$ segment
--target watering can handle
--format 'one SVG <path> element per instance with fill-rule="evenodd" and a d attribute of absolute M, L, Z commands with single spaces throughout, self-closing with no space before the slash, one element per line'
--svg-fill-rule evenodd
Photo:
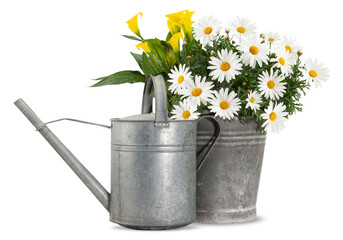
<path fill-rule="evenodd" d="M 153 98 L 151 93 L 152 87 L 153 85 L 154 87 L 154 93 L 156 101 L 155 106 L 155 126 L 164 127 L 164 126 L 168 126 L 168 114 L 167 99 L 167 95 L 166 88 L 163 76 L 159 75 L 155 77 L 149 74 L 146 80 L 144 89 L 142 107 L 142 114 L 147 114 L 152 112 L 152 102 Z"/>
<path fill-rule="evenodd" d="M 156 113 L 155 126 L 168 126 L 168 115 L 167 100 L 167 96 L 165 84 L 163 76 L 159 75 L 155 77 L 151 75 L 149 75 L 146 80 L 144 89 L 142 107 L 142 114 L 148 114 L 152 112 L 152 93 L 151 95 L 152 86 L 154 86 L 154 94 L 156 99 L 155 110 Z M 215 128 L 215 132 L 213 137 L 208 144 L 208 149 L 200 161 L 196 171 L 198 172 L 202 166 L 205 162 L 209 154 L 213 148 L 219 137 L 220 133 L 220 126 L 214 117 L 210 116 L 204 116 L 200 118 L 199 117 L 198 122 L 205 118 L 207 118 L 214 124 Z"/>
<path fill-rule="evenodd" d="M 203 116 L 198 119 L 198 122 L 205 118 L 209 119 L 214 125 L 215 126 L 215 130 L 214 135 L 211 140 L 208 144 L 208 149 L 204 155 L 201 159 L 198 166 L 197 167 L 196 172 L 198 172 L 205 162 L 209 154 L 212 150 L 220 135 L 220 126 L 218 122 L 214 117 L 210 116 Z M 198 156 L 197 157 L 198 159 Z"/>

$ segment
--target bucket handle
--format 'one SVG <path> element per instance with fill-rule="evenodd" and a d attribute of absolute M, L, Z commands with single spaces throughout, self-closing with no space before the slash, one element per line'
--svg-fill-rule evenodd
<path fill-rule="evenodd" d="M 212 116 L 206 116 L 206 115 L 201 117 L 197 120 L 199 124 L 199 122 L 203 119 L 206 118 L 210 120 L 214 125 L 215 126 L 215 130 L 214 134 L 212 138 L 208 144 L 208 149 L 200 161 L 200 162 L 196 169 L 196 172 L 198 172 L 205 162 L 209 154 L 212 150 L 216 142 L 217 142 L 220 135 L 220 126 L 217 120 Z M 199 155 L 200 154 L 198 154 L 197 159 Z"/>
<path fill-rule="evenodd" d="M 155 105 L 155 126 L 160 127 L 164 127 L 168 126 L 168 116 L 167 99 L 167 95 L 166 88 L 163 76 L 159 75 L 155 77 L 151 75 L 148 75 L 148 76 L 145 83 L 143 95 L 142 108 L 142 114 L 147 114 L 152 112 L 152 102 L 153 98 L 151 93 L 152 87 L 153 85 L 154 87 L 154 93 L 156 102 Z"/>

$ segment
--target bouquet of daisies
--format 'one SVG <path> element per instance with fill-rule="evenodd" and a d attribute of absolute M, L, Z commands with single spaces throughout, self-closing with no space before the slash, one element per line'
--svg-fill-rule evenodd
<path fill-rule="evenodd" d="M 193 12 L 186 10 L 177 13 L 166 15 L 169 31 L 165 40 L 155 38 L 151 39 L 144 39 L 141 35 L 138 25 L 138 18 L 142 13 L 138 14 L 127 22 L 130 29 L 136 36 L 122 35 L 128 38 L 139 42 L 136 46 L 142 53 L 131 53 L 142 71 L 121 71 L 108 76 L 95 79 L 99 81 L 93 86 L 127 83 L 144 82 L 147 75 L 163 75 L 168 89 L 168 107 L 172 118 L 180 120 L 197 119 L 200 115 L 211 113 L 220 118 L 230 120 L 236 117 L 243 122 L 256 121 L 259 131 L 266 131 L 269 127 L 274 133 L 284 128 L 284 122 L 289 116 L 302 109 L 301 98 L 312 85 L 319 86 L 328 79 L 328 70 L 316 60 L 301 61 L 302 52 L 294 38 L 271 32 L 257 35 L 255 25 L 245 18 L 238 17 L 227 23 L 223 23 L 212 16 L 201 17 L 197 22 L 192 21 Z"/>

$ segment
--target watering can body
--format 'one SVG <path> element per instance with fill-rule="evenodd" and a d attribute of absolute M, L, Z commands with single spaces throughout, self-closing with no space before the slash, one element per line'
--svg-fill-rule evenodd
<path fill-rule="evenodd" d="M 146 81 L 143 95 L 142 114 L 120 119 L 111 119 L 111 179 L 111 189 L 110 194 L 69 150 L 34 113 L 23 100 L 18 99 L 15 104 L 43 136 L 109 212 L 111 221 L 126 227 L 137 229 L 166 229 L 175 228 L 187 225 L 195 221 L 196 213 L 196 151 L 197 121 L 176 121 L 168 118 L 167 99 L 165 84 L 162 76 L 155 77 L 149 76 Z M 200 162 L 199 169 L 219 136 L 219 124 L 212 118 L 213 123 L 216 127 L 216 131 L 210 143 L 207 152 Z M 152 86 L 154 86 L 155 102 L 155 113 L 152 113 Z"/>
<path fill-rule="evenodd" d="M 111 188 L 110 213 L 110 220 L 114 222 L 127 227 L 145 229 L 167 229 L 187 225 L 195 221 L 196 197 L 196 139 L 197 125 L 192 121 L 169 121 L 168 126 L 160 127 L 154 125 L 153 116 L 146 115 L 146 120 L 133 121 L 129 119 L 112 120 L 111 127 L 112 131 Z"/>

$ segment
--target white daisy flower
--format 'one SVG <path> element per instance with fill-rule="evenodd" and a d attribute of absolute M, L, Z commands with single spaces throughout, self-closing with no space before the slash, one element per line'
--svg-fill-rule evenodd
<path fill-rule="evenodd" d="M 246 109 L 247 108 L 249 107 L 256 112 L 256 110 L 260 109 L 260 103 L 262 102 L 261 97 L 261 95 L 256 92 L 252 91 L 248 94 Z"/>
<path fill-rule="evenodd" d="M 246 36 L 253 35 L 256 33 L 256 28 L 255 24 L 251 23 L 250 22 L 247 18 L 243 18 L 237 17 L 234 19 L 229 23 L 227 28 L 231 31 L 233 35 L 238 37 L 241 38 L 242 36 Z"/>
<path fill-rule="evenodd" d="M 199 118 L 200 113 L 197 113 L 197 106 L 193 103 L 187 99 L 186 99 L 182 102 L 180 101 L 179 105 L 174 105 L 174 108 L 171 113 L 174 115 L 172 116 L 170 117 L 177 120 L 194 120 Z"/>
<path fill-rule="evenodd" d="M 274 74 L 273 70 L 272 68 L 270 73 L 269 75 L 268 71 L 265 71 L 258 77 L 259 83 L 258 87 L 260 88 L 261 92 L 265 97 L 270 99 L 273 100 L 278 99 L 283 96 L 283 92 L 284 93 L 286 88 L 285 86 L 286 82 L 281 82 L 286 78 L 282 75 L 278 76 L 276 71 Z"/>
<path fill-rule="evenodd" d="M 281 51 L 280 50 L 280 41 L 281 39 L 279 34 L 275 32 L 269 32 L 264 34 L 264 39 L 266 44 L 269 45 L 269 48 L 271 52 Z"/>
<path fill-rule="evenodd" d="M 266 43 L 273 45 L 278 43 L 281 39 L 278 33 L 274 32 L 269 32 L 264 34 L 264 39 Z"/>
<path fill-rule="evenodd" d="M 306 82 L 310 84 L 312 82 L 314 83 L 316 87 L 321 86 L 322 82 L 327 80 L 329 77 L 329 72 L 327 68 L 321 63 L 318 63 L 317 59 L 314 61 L 310 59 L 309 59 L 305 61 L 305 68 L 307 69 L 301 69 L 302 72 L 305 78 Z"/>
<path fill-rule="evenodd" d="M 184 65 L 180 64 L 178 69 L 176 65 L 173 70 L 172 68 L 170 73 L 167 75 L 171 78 L 167 81 L 171 83 L 172 83 L 168 89 L 173 93 L 178 93 L 178 95 L 180 91 L 184 86 L 186 82 L 192 80 L 191 72 L 189 71 L 189 67 L 186 67 L 185 63 Z"/>
<path fill-rule="evenodd" d="M 181 99 L 188 97 L 192 103 L 195 103 L 198 107 L 202 103 L 206 105 L 213 92 L 212 90 L 213 86 L 210 82 L 206 82 L 206 77 L 203 77 L 202 81 L 200 76 L 195 76 L 195 83 L 193 80 L 186 83 L 184 88 L 180 90 L 180 94 L 182 95 Z"/>
<path fill-rule="evenodd" d="M 239 113 L 237 113 L 241 107 L 240 105 L 240 101 L 236 96 L 238 95 L 233 91 L 228 94 L 228 89 L 225 89 L 221 88 L 218 93 L 216 90 L 214 93 L 215 95 L 211 101 L 210 102 L 211 105 L 207 108 L 209 108 L 211 112 L 215 113 L 215 116 L 218 116 L 224 119 L 228 119 L 229 120 Z"/>
<path fill-rule="evenodd" d="M 242 39 L 242 43 L 241 44 L 238 48 L 240 50 L 244 53 L 242 57 L 243 63 L 246 65 L 248 65 L 253 68 L 256 66 L 256 61 L 261 68 L 263 62 L 268 65 L 268 52 L 269 52 L 267 44 L 262 44 L 260 40 L 255 37 L 249 37 L 251 38 Z"/>
<path fill-rule="evenodd" d="M 276 52 L 276 58 L 272 58 L 270 61 L 271 62 L 275 62 L 273 68 L 279 68 L 284 75 L 287 76 L 293 73 L 293 69 L 292 68 L 295 63 L 294 59 L 290 56 L 290 54 L 283 50 Z"/>
<path fill-rule="evenodd" d="M 296 44 L 296 39 L 294 37 L 288 36 L 290 37 L 283 35 L 285 36 L 282 36 L 280 44 L 281 49 L 287 50 L 286 51 L 287 53 L 291 55 L 294 60 L 296 61 L 298 57 L 297 55 L 297 51 L 302 49 L 300 47 L 300 46 Z"/>
<path fill-rule="evenodd" d="M 267 120 L 262 124 L 262 127 L 265 127 L 266 130 L 270 128 L 271 128 L 272 132 L 278 132 L 284 128 L 284 123 L 286 119 L 285 116 L 287 116 L 287 113 L 283 111 L 287 108 L 282 104 L 283 103 L 277 104 L 274 108 L 272 103 L 270 103 L 268 107 L 265 112 L 266 113 L 261 114 L 262 118 Z"/>
<path fill-rule="evenodd" d="M 206 16 L 198 20 L 193 26 L 195 39 L 201 41 L 199 42 L 203 45 L 209 44 L 212 45 L 212 41 L 216 38 L 220 31 L 220 21 L 215 18 L 212 16 Z"/>
<path fill-rule="evenodd" d="M 222 49 L 221 52 L 218 52 L 218 58 L 216 57 L 211 57 L 211 58 L 210 62 L 209 60 L 210 66 L 207 68 L 212 70 L 209 75 L 210 77 L 211 75 L 213 80 L 217 79 L 220 83 L 224 81 L 224 79 L 229 83 L 231 79 L 233 79 L 236 75 L 240 74 L 239 70 L 242 70 L 242 66 L 243 66 L 240 62 L 240 60 L 236 53 L 232 53 L 231 49 L 229 53 L 226 49 Z"/>

